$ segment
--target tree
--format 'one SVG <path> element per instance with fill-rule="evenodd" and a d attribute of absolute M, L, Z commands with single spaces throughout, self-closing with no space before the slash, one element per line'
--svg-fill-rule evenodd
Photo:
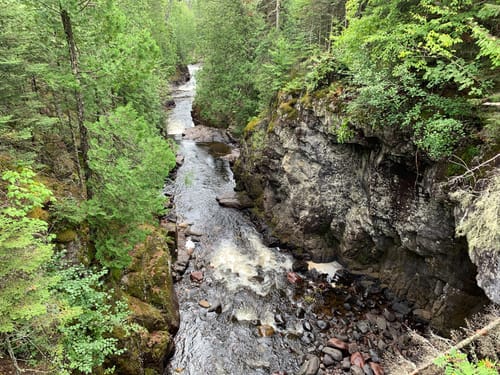
<path fill-rule="evenodd" d="M 47 234 L 48 224 L 44 221 L 36 217 L 36 211 L 52 197 L 52 193 L 43 185 L 34 180 L 35 175 L 30 169 L 24 168 L 18 171 L 5 171 L 2 176 L 7 185 L 2 191 L 6 198 L 0 207 L 0 259 L 2 266 L 0 270 L 0 337 L 8 348 L 9 353 L 16 364 L 10 341 L 10 335 L 22 327 L 28 325 L 34 318 L 47 313 L 47 305 L 50 298 L 49 287 L 56 281 L 45 273 L 43 268 L 53 254 L 53 246 L 50 242 L 51 237 Z"/>

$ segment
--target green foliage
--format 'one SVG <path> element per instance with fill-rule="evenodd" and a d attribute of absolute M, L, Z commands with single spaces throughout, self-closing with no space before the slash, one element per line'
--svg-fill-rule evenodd
<path fill-rule="evenodd" d="M 452 350 L 449 354 L 439 357 L 434 363 L 441 368 L 444 368 L 444 373 L 447 375 L 498 375 L 498 365 L 486 359 L 482 360 L 476 363 L 472 363 L 467 359 L 467 355 L 456 350 Z"/>
<path fill-rule="evenodd" d="M 450 156 L 459 140 L 465 135 L 463 124 L 456 120 L 448 118 L 442 118 L 438 116 L 434 116 L 433 118 L 428 120 L 428 121 L 417 123 L 415 127 L 419 137 L 416 142 L 416 144 L 428 153 L 430 157 L 437 160 L 443 157 Z"/>
<path fill-rule="evenodd" d="M 50 243 L 50 237 L 47 233 L 48 227 L 47 223 L 39 219 L 29 217 L 27 213 L 36 208 L 40 208 L 42 204 L 51 199 L 52 194 L 47 188 L 33 179 L 35 175 L 31 170 L 24 168 L 19 171 L 7 171 L 3 173 L 2 177 L 8 184 L 6 188 L 6 200 L 0 207 L 0 259 L 2 266 L 0 270 L 0 333 L 8 333 L 28 324 L 33 318 L 45 314 L 49 296 L 48 288 L 55 280 L 44 273 L 43 268 L 53 253 L 53 247 Z"/>
<path fill-rule="evenodd" d="M 203 68 L 198 75 L 198 86 L 195 101 L 196 105 L 201 109 L 201 116 L 209 122 L 217 126 L 233 129 L 236 133 L 241 132 L 248 120 L 256 114 L 258 96 L 252 75 L 252 64 L 256 42 L 254 32 L 258 26 L 257 21 L 248 14 L 252 10 L 246 7 L 252 4 L 244 4 L 240 1 L 228 0 L 208 0 L 199 4 L 199 21 L 198 30 L 204 30 L 200 35 L 200 50 L 204 58 Z"/>
<path fill-rule="evenodd" d="M 103 116 L 98 122 L 88 125 L 92 138 L 89 154 L 93 176 L 91 183 L 95 193 L 91 200 L 84 202 L 88 221 L 95 230 L 96 257 L 103 265 L 113 268 L 122 268 L 128 265 L 130 258 L 128 254 L 135 244 L 144 239 L 147 232 L 140 229 L 140 225 L 154 221 L 155 217 L 163 212 L 165 199 L 161 194 L 164 178 L 175 165 L 175 156 L 172 150 L 164 140 L 159 137 L 155 128 L 149 124 L 130 106 L 120 107 L 108 116 Z"/>
<path fill-rule="evenodd" d="M 75 266 L 61 270 L 56 271 L 62 280 L 54 287 L 53 291 L 61 302 L 62 311 L 59 317 L 60 321 L 58 328 L 61 335 L 60 344 L 60 370 L 71 372 L 75 370 L 85 374 L 91 374 L 95 368 L 102 365 L 107 357 L 121 354 L 125 351 L 117 346 L 118 340 L 111 335 L 114 329 L 120 328 L 128 332 L 135 328 L 127 322 L 128 314 L 127 304 L 121 301 L 113 302 L 111 294 L 103 291 L 104 285 L 101 279 L 107 274 L 107 270 L 95 271 L 87 269 L 82 266 Z"/>

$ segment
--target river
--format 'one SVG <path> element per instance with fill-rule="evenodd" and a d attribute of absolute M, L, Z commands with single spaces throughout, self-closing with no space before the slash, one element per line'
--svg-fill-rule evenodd
<path fill-rule="evenodd" d="M 394 311 L 388 307 L 394 296 L 374 279 L 356 277 L 343 285 L 335 285 L 317 272 L 303 272 L 300 276 L 292 271 L 293 259 L 288 253 L 264 245 L 260 235 L 244 211 L 219 206 L 215 197 L 233 192 L 235 184 L 229 162 L 219 154 L 214 154 L 211 142 L 199 143 L 181 136 L 186 130 L 194 126 L 191 114 L 191 109 L 196 86 L 195 74 L 199 66 L 190 66 L 191 80 L 172 91 L 175 106 L 169 114 L 167 133 L 178 142 L 178 153 L 185 158 L 173 182 L 166 187 L 167 194 L 174 196 L 174 210 L 178 224 L 193 236 L 187 239 L 186 246 L 193 248 L 192 257 L 185 272 L 175 286 L 179 298 L 181 323 L 175 339 L 176 349 L 164 375 L 182 374 L 189 375 L 320 374 L 340 374 L 351 369 L 352 356 L 363 359 L 366 374 L 380 361 L 379 355 L 390 345 L 397 348 L 401 339 L 402 323 L 407 307 L 404 301 L 398 302 Z M 324 347 L 332 336 L 341 344 L 336 352 Z M 317 265 L 318 271 L 333 272 L 339 269 L 337 264 Z"/>

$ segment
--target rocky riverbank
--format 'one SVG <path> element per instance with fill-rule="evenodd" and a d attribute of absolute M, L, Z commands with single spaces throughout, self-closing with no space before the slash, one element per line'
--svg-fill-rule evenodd
<path fill-rule="evenodd" d="M 340 143 L 332 129 L 342 123 L 339 98 L 319 95 L 305 98 L 284 95 L 279 99 L 274 117 L 254 121 L 247 127 L 241 158 L 236 164 L 235 173 L 241 190 L 246 190 L 259 208 L 254 211 L 255 216 L 268 225 L 266 231 L 272 242 L 291 249 L 295 256 L 322 262 L 337 259 L 352 269 L 367 273 L 381 280 L 400 296 L 412 302 L 412 314 L 417 317 L 427 319 L 439 330 L 446 330 L 462 323 L 464 317 L 481 307 L 487 300 L 475 283 L 476 269 L 468 256 L 466 239 L 455 236 L 454 205 L 438 187 L 439 177 L 443 172 L 440 165 L 431 163 L 419 157 L 404 131 L 397 129 L 384 129 L 356 128 L 348 142 Z"/>

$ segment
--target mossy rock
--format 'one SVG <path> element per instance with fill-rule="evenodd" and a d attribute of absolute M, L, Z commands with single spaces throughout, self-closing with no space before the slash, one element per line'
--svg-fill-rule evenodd
<path fill-rule="evenodd" d="M 128 306 L 132 313 L 131 319 L 135 322 L 149 330 L 147 331 L 152 331 L 165 328 L 167 325 L 165 318 L 161 311 L 150 304 L 144 302 L 137 298 L 128 295 Z"/>
<path fill-rule="evenodd" d="M 46 210 L 40 207 L 36 207 L 30 211 L 27 216 L 30 218 L 34 219 L 38 219 L 44 221 L 48 221 L 50 217 L 50 213 Z"/>
<path fill-rule="evenodd" d="M 74 241 L 77 237 L 77 232 L 71 229 L 66 229 L 56 234 L 56 238 L 55 241 L 59 243 L 68 243 Z"/>

